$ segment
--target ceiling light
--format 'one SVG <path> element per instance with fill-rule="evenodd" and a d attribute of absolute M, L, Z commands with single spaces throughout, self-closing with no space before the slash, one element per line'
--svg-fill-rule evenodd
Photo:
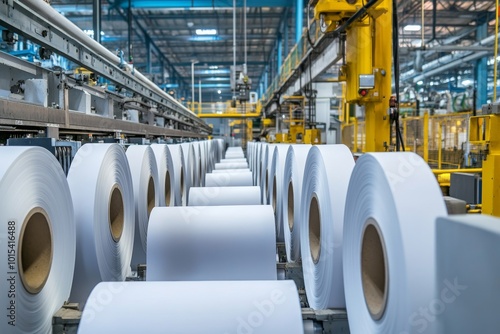
<path fill-rule="evenodd" d="M 194 26 L 194 23 L 192 22 L 187 22 L 187 26 L 190 28 Z"/>
<path fill-rule="evenodd" d="M 466 79 L 467 80 L 463 80 L 462 83 L 463 86 L 470 86 L 472 84 L 472 80 Z"/>
<path fill-rule="evenodd" d="M 423 83 L 423 81 L 421 80 L 417 82 L 417 85 L 422 85 Z"/>
<path fill-rule="evenodd" d="M 211 65 L 213 66 L 209 66 L 209 69 L 213 70 L 217 70 L 218 68 L 218 66 L 217 66 Z"/>
<path fill-rule="evenodd" d="M 419 31 L 421 30 L 421 26 L 420 25 L 416 25 L 410 24 L 408 25 L 407 25 L 402 29 L 405 31 Z"/>
<path fill-rule="evenodd" d="M 221 90 L 220 89 L 216 91 L 218 92 L 216 93 L 221 94 Z"/>
<path fill-rule="evenodd" d="M 215 35 L 217 34 L 217 30 L 215 29 L 196 29 L 196 35 Z"/>

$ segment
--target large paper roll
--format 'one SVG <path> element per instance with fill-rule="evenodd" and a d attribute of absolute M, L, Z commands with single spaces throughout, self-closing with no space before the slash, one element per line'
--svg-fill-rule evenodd
<path fill-rule="evenodd" d="M 136 268 L 138 264 L 146 264 L 147 234 L 149 217 L 153 208 L 159 205 L 159 188 L 158 173 L 154 154 L 151 148 L 146 145 L 133 145 L 127 149 L 126 154 L 129 165 L 132 178 L 135 209 L 135 229 L 134 244 L 131 263 L 132 270 Z"/>
<path fill-rule="evenodd" d="M 279 333 L 302 334 L 303 329 L 300 303 L 294 281 L 213 281 L 211 282 L 128 282 L 118 286 L 112 283 L 101 283 L 94 290 L 84 310 L 78 333 L 83 334 L 108 333 L 144 333 L 153 334 L 174 333 L 181 334 L 204 333 L 250 333 L 273 334 Z"/>
<path fill-rule="evenodd" d="M 246 162 L 227 162 L 222 163 L 215 163 L 215 170 L 228 169 L 240 169 L 245 168 L 243 169 L 248 169 L 248 163 Z"/>
<path fill-rule="evenodd" d="M 364 155 L 358 159 L 351 176 L 348 188 L 344 218 L 343 263 L 346 304 L 349 317 L 349 324 L 351 333 L 434 333 L 435 323 L 429 323 L 425 331 L 419 331 L 414 322 L 419 316 L 422 308 L 428 306 L 435 296 L 436 267 L 435 262 L 435 217 L 448 215 L 438 183 L 425 161 L 413 153 L 372 153 Z"/>
<path fill-rule="evenodd" d="M 247 173 L 251 171 L 247 168 L 245 169 L 227 169 L 213 170 L 212 173 L 239 173 L 243 172 Z"/>
<path fill-rule="evenodd" d="M 348 184 L 354 165 L 354 161 L 351 151 L 344 145 L 323 145 L 312 147 L 309 152 L 306 164 L 301 197 L 300 236 L 302 264 L 307 297 L 310 307 L 314 309 L 339 308 L 345 308 L 342 259 L 342 246 L 345 202 L 347 193 Z"/>
<path fill-rule="evenodd" d="M 207 158 L 206 145 L 206 141 L 201 141 L 200 143 L 199 141 L 200 153 L 200 186 L 205 186 L 205 177 L 207 170 Z"/>
<path fill-rule="evenodd" d="M 219 162 L 222 163 L 247 163 L 247 162 L 246 158 L 230 158 L 228 159 L 223 159 Z"/>
<path fill-rule="evenodd" d="M 274 155 L 274 151 L 276 146 L 275 144 L 268 144 L 265 149 L 263 159 L 264 159 L 263 164 L 263 168 L 262 173 L 263 173 L 260 184 L 261 190 L 261 198 L 262 204 L 269 204 L 268 197 L 268 193 L 270 185 L 269 184 L 269 179 L 270 169 L 272 166 L 272 156 Z"/>
<path fill-rule="evenodd" d="M 255 142 L 248 142 L 247 145 L 247 155 L 249 166 L 249 167 L 252 171 L 253 165 L 253 156 L 255 148 Z"/>
<path fill-rule="evenodd" d="M 102 281 L 124 281 L 129 270 L 132 255 L 135 226 L 133 187 L 128 161 L 123 148 L 117 144 L 85 144 L 76 154 L 68 174 L 68 180 L 75 209 L 75 218 L 77 226 L 77 247 L 75 272 L 70 301 L 79 303 L 83 306 L 95 285 Z"/>
<path fill-rule="evenodd" d="M 66 178 L 57 160 L 45 148 L 31 147 L 0 147 L 0 242 L 2 253 L 0 264 L 2 275 L 0 282 L 0 300 L 2 312 L 0 331 L 5 334 L 24 333 L 51 333 L 52 317 L 69 297 L 75 262 L 75 227 L 71 197 Z"/>
<path fill-rule="evenodd" d="M 193 176 L 193 178 L 191 186 L 195 187 L 199 187 L 200 185 L 200 167 L 201 169 L 200 162 L 199 142 L 192 142 L 191 145 L 193 149 L 194 154 L 194 158 L 192 162 Z"/>
<path fill-rule="evenodd" d="M 439 328 L 437 332 L 459 334 L 478 333 L 493 334 L 499 332 L 500 324 L 499 312 L 500 308 L 500 265 L 497 256 L 500 252 L 500 219 L 485 215 L 455 215 L 437 219 L 436 234 L 436 248 L 437 288 L 435 298 L 429 301 L 425 307 L 426 314 L 419 313 L 414 321 L 414 325 L 418 332 L 426 329 L 430 320 L 438 319 Z"/>
<path fill-rule="evenodd" d="M 288 144 L 277 144 L 272 159 L 269 182 L 270 185 L 268 197 L 270 203 L 273 207 L 275 214 L 275 219 L 277 235 L 277 241 L 284 242 L 283 213 L 282 205 L 283 183 L 284 168 L 287 151 L 290 145 Z"/>
<path fill-rule="evenodd" d="M 183 154 L 181 148 L 179 144 L 173 144 L 167 145 L 168 161 L 168 169 L 174 177 L 174 191 L 175 205 L 178 206 L 186 205 L 187 192 L 186 187 L 186 180 Z"/>
<path fill-rule="evenodd" d="M 233 205 L 260 205 L 260 189 L 256 186 L 249 186 L 247 187 L 193 187 L 190 189 L 189 206 L 210 206 Z"/>
<path fill-rule="evenodd" d="M 215 162 L 215 153 L 214 149 L 213 140 L 208 140 L 207 143 L 207 172 L 210 173 L 214 168 Z"/>
<path fill-rule="evenodd" d="M 288 262 L 294 262 L 300 260 L 300 225 L 299 221 L 301 216 L 300 212 L 301 206 L 302 185 L 306 160 L 309 151 L 312 146 L 304 144 L 290 145 L 285 161 L 283 178 L 282 193 L 282 199 L 283 221 L 286 253 Z"/>
<path fill-rule="evenodd" d="M 189 196 L 189 189 L 195 181 L 195 156 L 194 149 L 191 143 L 184 143 L 180 145 L 183 153 L 185 175 L 186 199 L 185 203 L 187 204 Z"/>
<path fill-rule="evenodd" d="M 264 170 L 265 166 L 267 162 L 264 158 L 268 144 L 269 143 L 261 143 L 257 158 L 257 174 L 256 185 L 260 185 L 261 184 L 261 180 L 265 171 Z"/>
<path fill-rule="evenodd" d="M 159 206 L 175 206 L 175 198 L 173 188 L 175 181 L 173 174 L 171 174 L 168 168 L 167 157 L 168 156 L 166 144 L 154 144 L 150 146 L 152 150 L 153 150 L 157 166 L 158 172 L 159 199 Z"/>
<path fill-rule="evenodd" d="M 252 172 L 235 172 L 233 173 L 210 173 L 206 175 L 206 180 L 205 185 L 208 187 L 233 186 L 252 186 Z"/>
<path fill-rule="evenodd" d="M 166 281 L 233 280 L 257 280 L 276 279 L 276 253 L 274 225 L 272 207 L 248 205 L 246 206 L 212 206 L 155 208 L 152 212 L 149 227 L 149 232 L 147 262 L 147 281 Z"/>

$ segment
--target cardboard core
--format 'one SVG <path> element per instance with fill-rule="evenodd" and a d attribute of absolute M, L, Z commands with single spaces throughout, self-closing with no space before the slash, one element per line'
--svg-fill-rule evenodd
<path fill-rule="evenodd" d="M 149 178 L 147 193 L 147 207 L 148 219 L 150 215 L 150 214 L 152 210 L 155 206 L 155 188 L 154 181 L 152 177 Z"/>
<path fill-rule="evenodd" d="M 385 248 L 381 236 L 374 220 L 369 219 L 363 235 L 361 261 L 362 284 L 365 301 L 371 317 L 375 320 L 380 319 L 384 313 L 386 305 L 388 292 L 388 275 Z"/>
<path fill-rule="evenodd" d="M 319 209 L 319 205 L 316 196 L 312 196 L 309 208 L 309 239 L 310 251 L 312 259 L 315 264 L 319 261 L 320 256 L 321 244 L 321 222 Z"/>
<path fill-rule="evenodd" d="M 289 182 L 288 191 L 288 201 L 287 205 L 288 217 L 288 223 L 290 231 L 292 231 L 294 226 L 294 199 L 293 186 L 292 182 Z"/>
<path fill-rule="evenodd" d="M 121 190 L 115 185 L 112 190 L 110 197 L 109 206 L 109 222 L 110 230 L 112 237 L 115 242 L 119 241 L 123 232 L 124 224 L 124 207 L 122 195 Z"/>
<path fill-rule="evenodd" d="M 18 263 L 19 275 L 25 290 L 32 294 L 37 294 L 42 290 L 49 276 L 52 262 L 53 252 L 51 225 L 45 210 L 39 207 L 31 210 L 27 216 L 21 229 L 18 247 Z"/>
<path fill-rule="evenodd" d="M 276 177 L 274 177 L 273 180 L 273 188 L 272 205 L 273 209 L 275 214 L 276 214 L 276 209 L 277 199 L 276 200 L 277 193 L 276 195 L 277 190 Z"/>
<path fill-rule="evenodd" d="M 171 200 L 171 186 L 170 175 L 169 171 L 167 171 L 165 177 L 165 206 L 170 206 Z"/>

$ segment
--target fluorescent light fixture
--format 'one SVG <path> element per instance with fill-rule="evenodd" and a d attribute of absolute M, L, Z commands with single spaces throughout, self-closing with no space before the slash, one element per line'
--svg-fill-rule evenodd
<path fill-rule="evenodd" d="M 417 85 L 422 85 L 423 83 L 423 81 L 421 80 L 417 82 Z"/>
<path fill-rule="evenodd" d="M 221 94 L 221 90 L 220 89 L 216 91 L 218 92 L 216 93 Z"/>
<path fill-rule="evenodd" d="M 409 31 L 413 32 L 422 30 L 420 25 L 408 24 L 410 25 L 406 25 L 403 29 L 405 31 Z"/>
<path fill-rule="evenodd" d="M 211 65 L 213 66 L 209 66 L 209 69 L 213 70 L 217 70 L 218 68 L 218 66 L 217 66 Z"/>
<path fill-rule="evenodd" d="M 470 86 L 472 84 L 472 80 L 468 79 L 466 79 L 462 81 L 462 85 L 465 86 Z"/>
<path fill-rule="evenodd" d="M 196 29 L 196 31 L 195 29 L 196 35 L 202 36 L 200 35 L 217 35 L 217 30 L 215 29 Z"/>

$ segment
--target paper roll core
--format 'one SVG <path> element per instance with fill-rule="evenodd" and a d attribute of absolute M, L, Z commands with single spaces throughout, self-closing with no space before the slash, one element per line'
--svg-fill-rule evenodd
<path fill-rule="evenodd" d="M 388 279 L 387 260 L 384 243 L 376 223 L 373 219 L 368 219 L 363 235 L 361 261 L 361 266 L 363 293 L 367 307 L 371 316 L 375 320 L 379 320 L 383 315 L 386 307 L 388 292 Z"/>
<path fill-rule="evenodd" d="M 184 172 L 182 167 L 181 166 L 180 175 L 180 191 L 181 197 L 183 196 L 184 192 L 185 185 L 184 178 Z"/>
<path fill-rule="evenodd" d="M 171 200 L 171 189 L 170 174 L 168 170 L 167 171 L 165 177 L 165 206 L 170 206 Z"/>
<path fill-rule="evenodd" d="M 321 247 L 321 220 L 318 201 L 316 196 L 312 196 L 309 208 L 309 239 L 310 251 L 312 259 L 315 264 L 319 262 Z"/>
<path fill-rule="evenodd" d="M 119 241 L 122 235 L 124 226 L 124 208 L 122 194 L 120 188 L 115 184 L 112 189 L 110 197 L 109 206 L 109 220 L 110 230 L 112 237 L 115 242 Z"/>
<path fill-rule="evenodd" d="M 288 190 L 288 201 L 287 205 L 288 213 L 288 223 L 290 231 L 292 231 L 294 226 L 294 200 L 293 183 L 289 181 Z"/>
<path fill-rule="evenodd" d="M 273 179 L 273 185 L 272 206 L 275 214 L 276 214 L 277 204 L 277 186 L 276 175 Z"/>
<path fill-rule="evenodd" d="M 155 186 L 154 182 L 153 177 L 150 177 L 149 180 L 148 184 L 147 197 L 147 207 L 148 219 L 152 210 L 155 206 Z"/>
<path fill-rule="evenodd" d="M 24 287 L 30 294 L 37 294 L 42 290 L 49 276 L 53 257 L 53 243 L 51 225 L 45 210 L 37 206 L 29 212 L 22 226 L 19 239 L 19 254 L 18 260 L 19 274 Z"/>

